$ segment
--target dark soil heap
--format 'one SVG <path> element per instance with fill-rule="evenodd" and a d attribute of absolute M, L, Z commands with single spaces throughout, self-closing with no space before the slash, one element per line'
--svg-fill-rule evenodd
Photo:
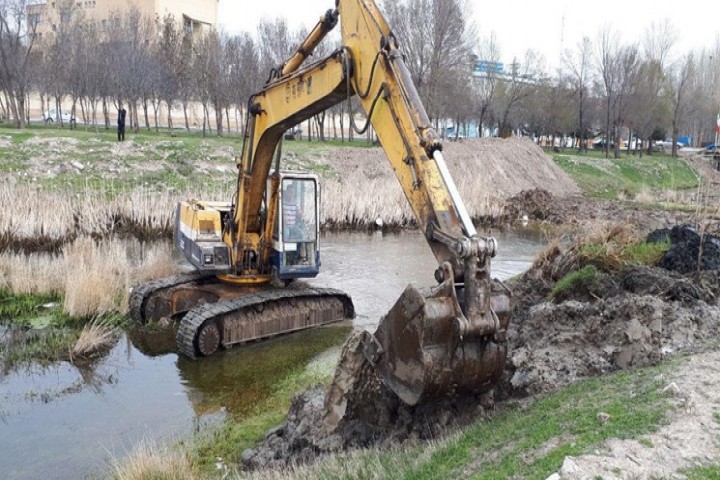
<path fill-rule="evenodd" d="M 534 266 L 514 287 L 517 301 L 509 336 L 512 348 L 508 364 L 509 383 L 505 385 L 507 394 L 524 395 L 547 391 L 572 382 L 579 378 L 597 375 L 620 369 L 655 364 L 665 356 L 697 349 L 720 333 L 720 307 L 716 304 L 720 290 L 720 250 L 712 247 L 718 239 L 712 236 L 706 237 L 700 270 L 697 269 L 700 236 L 688 226 L 653 232 L 649 241 L 671 240 L 672 245 L 656 267 L 628 266 L 599 272 L 591 281 L 578 281 L 551 301 L 547 301 L 553 286 L 566 274 L 585 266 L 576 259 L 560 249 Z"/>
<path fill-rule="evenodd" d="M 505 378 L 497 390 L 499 400 L 545 392 L 579 379 L 630 367 L 656 364 L 666 356 L 700 349 L 720 333 L 720 307 L 716 304 L 720 291 L 720 249 L 716 248 L 718 238 L 709 236 L 704 239 L 702 256 L 694 255 L 700 252 L 700 236 L 687 226 L 654 233 L 651 239 L 662 241 L 669 237 L 673 244 L 660 263 L 673 269 L 634 265 L 602 268 L 591 265 L 595 272 L 592 278 L 575 282 L 548 301 L 552 288 L 566 275 L 588 265 L 572 246 L 554 246 L 513 287 L 515 295 L 514 315 L 508 335 L 510 348 Z M 317 386 L 300 394 L 294 399 L 286 423 L 270 432 L 260 447 L 244 452 L 243 458 L 250 468 L 279 467 L 311 461 L 320 455 L 358 447 L 394 445 L 403 440 L 431 438 L 492 413 L 493 398 L 446 398 L 414 407 L 407 407 L 385 388 L 373 369 L 365 364 L 355 371 L 353 387 L 348 395 L 346 414 L 335 431 L 328 432 L 324 425 L 326 387 Z M 357 335 L 346 343 L 341 358 L 346 359 L 357 346 Z M 696 270 L 699 257 L 701 270 Z"/>

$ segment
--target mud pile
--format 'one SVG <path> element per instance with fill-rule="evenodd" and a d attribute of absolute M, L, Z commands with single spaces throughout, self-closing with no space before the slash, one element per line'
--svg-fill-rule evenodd
<path fill-rule="evenodd" d="M 366 362 L 361 362 L 353 372 L 355 383 L 348 398 L 345 415 L 336 428 L 329 427 L 326 400 L 328 389 L 320 384 L 296 395 L 289 410 L 286 423 L 269 431 L 261 445 L 254 449 L 245 450 L 242 455 L 245 466 L 251 469 L 284 468 L 297 464 L 309 463 L 323 455 L 359 448 L 378 446 L 385 449 L 406 441 L 432 439 L 491 414 L 493 403 L 492 396 L 453 398 L 449 397 L 410 407 L 401 402 L 396 395 L 387 389 L 374 369 Z M 355 334 L 345 345 L 353 344 L 359 334 Z"/>
<path fill-rule="evenodd" d="M 554 255 L 532 269 L 515 285 L 516 305 L 508 337 L 512 346 L 508 366 L 509 381 L 506 392 L 512 395 L 526 395 L 550 390 L 582 378 L 625 368 L 655 364 L 665 356 L 700 349 L 720 333 L 720 280 L 720 252 L 718 239 L 711 235 L 704 237 L 704 250 L 699 257 L 700 234 L 686 226 L 679 226 L 672 229 L 653 232 L 647 240 L 660 241 L 670 237 L 672 245 L 662 258 L 657 267 L 631 266 L 612 271 L 599 271 L 591 281 L 578 281 L 551 302 L 547 300 L 552 287 L 563 274 L 582 266 L 572 262 L 559 249 Z M 698 258 L 702 268 L 697 268 Z"/>
<path fill-rule="evenodd" d="M 712 234 L 702 235 L 688 226 L 675 226 L 670 230 L 665 230 L 653 232 L 648 240 L 660 241 L 668 238 L 671 243 L 671 247 L 662 258 L 659 265 L 666 269 L 686 274 L 704 270 L 720 271 L 720 238 Z"/>
<path fill-rule="evenodd" d="M 508 336 L 509 352 L 505 376 L 496 390 L 496 398 L 522 397 L 548 391 L 584 378 L 633 367 L 656 364 L 666 356 L 701 349 L 720 335 L 720 282 L 718 269 L 708 269 L 688 275 L 660 267 L 630 266 L 597 270 L 591 281 L 577 281 L 549 301 L 551 289 L 565 274 L 583 267 L 569 247 L 557 246 L 513 285 L 516 302 Z M 450 396 L 415 407 L 407 407 L 389 392 L 375 372 L 358 354 L 358 334 L 346 342 L 330 393 L 322 385 L 306 391 L 294 398 L 286 423 L 270 432 L 258 448 L 244 452 L 243 459 L 250 468 L 281 467 L 312 461 L 320 455 L 359 447 L 396 445 L 400 441 L 432 438 L 493 413 L 493 396 L 454 398 Z M 678 248 L 689 238 L 695 238 L 685 226 L 654 234 L 657 241 L 669 237 Z M 332 430 L 333 414 L 326 404 L 326 396 L 346 414 Z M 720 252 L 706 248 L 700 265 L 707 266 L 720 259 Z M 334 387 L 343 383 L 344 401 L 338 402 Z"/>
<path fill-rule="evenodd" d="M 492 219 L 480 219 L 483 224 L 488 223 L 492 226 L 513 225 L 522 220 L 527 220 L 550 224 L 572 226 L 583 226 L 596 224 L 600 222 L 629 223 L 636 226 L 640 230 L 646 231 L 690 221 L 692 213 L 679 211 L 648 210 L 639 205 L 621 203 L 576 195 L 566 196 L 556 196 L 546 189 L 537 188 L 520 192 L 505 201 L 501 214 Z"/>

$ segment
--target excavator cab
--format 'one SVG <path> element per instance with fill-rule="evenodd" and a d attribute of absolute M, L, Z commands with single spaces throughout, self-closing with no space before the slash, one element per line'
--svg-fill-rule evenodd
<path fill-rule="evenodd" d="M 317 175 L 297 173 L 280 173 L 280 187 L 278 207 L 273 235 L 273 245 L 270 260 L 276 278 L 286 281 L 298 278 L 313 278 L 319 273 L 320 261 L 318 244 L 319 236 L 319 184 Z M 267 193 L 267 204 L 271 204 L 270 199 L 272 189 L 268 184 Z"/>

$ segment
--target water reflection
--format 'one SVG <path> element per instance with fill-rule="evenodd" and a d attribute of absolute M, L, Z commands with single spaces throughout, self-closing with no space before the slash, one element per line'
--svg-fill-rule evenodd
<path fill-rule="evenodd" d="M 237 420 L 256 412 L 272 395 L 277 386 L 278 382 L 292 374 L 304 370 L 305 366 L 312 358 L 331 347 L 340 345 L 348 335 L 351 327 L 331 327 L 315 329 L 233 349 L 218 355 L 199 361 L 193 361 L 181 356 L 177 361 L 178 370 L 196 415 L 200 416 L 221 411 L 226 412 Z"/>
<path fill-rule="evenodd" d="M 355 323 L 356 328 L 373 329 L 382 316 L 387 312 L 410 282 L 422 288 L 436 284 L 433 276 L 437 263 L 421 233 L 408 233 L 384 235 L 379 232 L 367 234 L 350 233 L 328 234 L 321 239 L 321 273 L 309 282 L 314 285 L 337 288 L 348 292 L 354 301 L 357 316 Z M 498 254 L 492 261 L 492 276 L 505 280 L 526 270 L 542 245 L 532 236 L 522 237 L 511 234 L 494 234 L 499 244 Z"/>
<path fill-rule="evenodd" d="M 0 377 L 0 477 L 4 479 L 31 479 L 38 478 L 75 479 L 106 472 L 109 454 L 122 457 L 139 441 L 146 438 L 170 442 L 222 420 L 227 415 L 240 418 L 262 408 L 279 388 L 291 388 L 282 383 L 291 373 L 303 368 L 314 356 L 342 342 L 350 327 L 318 329 L 234 349 L 216 357 L 196 362 L 176 356 L 174 330 L 134 330 L 119 341 L 106 357 L 88 365 L 79 366 L 63 362 L 44 367 L 35 365 L 19 370 L 9 370 Z M 323 263 L 320 276 L 310 283 L 344 290 L 352 296 L 358 313 L 354 326 L 371 328 L 398 297 L 407 284 L 432 285 L 436 262 L 421 235 L 411 234 L 393 235 L 336 234 L 324 236 L 321 241 Z M 499 235 L 500 252 L 493 265 L 495 275 L 506 278 L 525 270 L 541 245 L 533 240 Z M 0 326 L 0 338 L 7 339 L 9 328 Z M 43 395 L 52 400 L 45 404 Z"/>

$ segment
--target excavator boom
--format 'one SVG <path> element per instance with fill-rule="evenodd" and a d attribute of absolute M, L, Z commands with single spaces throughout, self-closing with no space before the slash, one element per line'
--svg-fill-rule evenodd
<path fill-rule="evenodd" d="M 445 163 L 440 138 L 432 126 L 404 60 L 397 39 L 373 0 L 336 0 L 336 9 L 327 11 L 293 56 L 273 71 L 266 85 L 250 98 L 242 154 L 238 162 L 237 193 L 231 204 L 223 205 L 201 202 L 187 202 L 178 208 L 178 230 L 193 234 L 177 241 L 187 250 L 196 251 L 194 264 L 201 270 L 225 272 L 220 277 L 225 283 L 256 284 L 274 277 L 283 279 L 314 275 L 317 270 L 305 275 L 302 264 L 294 264 L 284 277 L 276 258 L 297 257 L 303 243 L 287 242 L 282 224 L 283 197 L 289 195 L 280 172 L 280 143 L 285 132 L 308 118 L 355 96 L 367 115 L 367 124 L 358 128 L 351 114 L 350 125 L 359 135 L 372 125 L 438 264 L 435 275 L 438 285 L 426 293 L 410 285 L 382 321 L 375 333 L 364 332 L 355 352 L 380 372 L 386 385 L 409 405 L 452 392 L 481 393 L 491 388 L 503 373 L 506 354 L 505 332 L 509 323 L 510 291 L 491 277 L 491 258 L 496 254 L 496 240 L 478 236 Z M 181 325 L 183 348 L 204 354 L 229 337 L 244 340 L 244 329 L 267 332 L 295 330 L 304 322 L 299 318 L 287 325 L 281 324 L 286 315 L 280 312 L 267 329 L 258 329 L 234 308 L 238 305 L 224 303 L 221 321 L 214 317 L 217 307 L 205 307 L 201 316 L 191 311 Z M 305 325 L 327 323 L 332 315 L 352 314 L 352 303 L 339 293 L 309 292 L 303 298 L 312 305 L 326 302 Z M 316 46 L 341 21 L 342 47 L 326 58 L 306 64 Z M 266 298 L 287 298 L 285 294 L 264 293 L 251 308 L 256 310 Z M 200 242 L 208 240 L 203 251 L 197 254 Z M 154 303 L 139 302 L 141 311 Z M 316 247 L 318 241 L 311 239 L 305 243 Z M 221 300 L 229 295 L 222 288 Z M 176 295 L 184 299 L 191 295 Z"/>

